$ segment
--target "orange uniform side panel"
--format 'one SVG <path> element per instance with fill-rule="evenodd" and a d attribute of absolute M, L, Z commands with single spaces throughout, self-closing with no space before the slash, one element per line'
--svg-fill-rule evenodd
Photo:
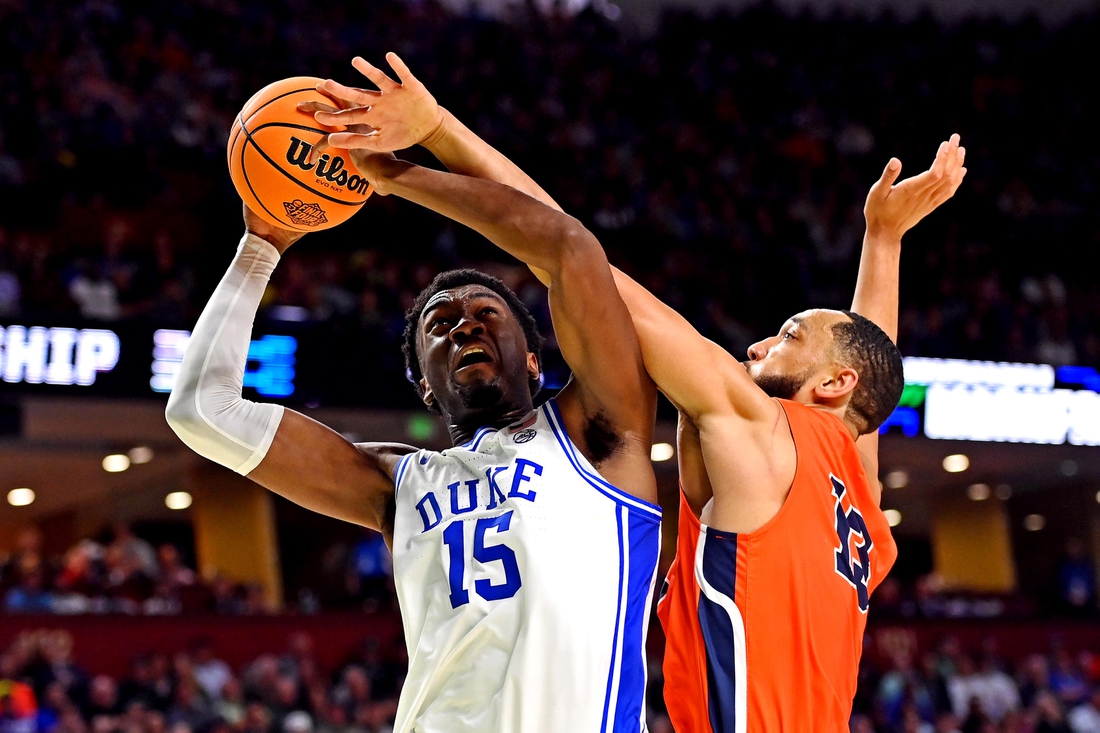
<path fill-rule="evenodd" d="M 699 589 L 694 573 L 694 563 L 701 525 L 681 491 L 680 498 L 676 557 L 669 570 L 656 610 L 667 638 L 663 665 L 665 702 L 677 731 L 710 731 L 708 719 L 708 690 L 705 648 L 698 613 Z"/>
<path fill-rule="evenodd" d="M 855 692 L 869 597 L 896 560 L 896 547 L 853 440 L 841 420 L 828 413 L 793 402 L 782 401 L 794 439 L 798 458 L 795 477 L 784 505 L 773 519 L 753 533 L 735 535 L 737 559 L 733 599 L 743 620 L 745 644 L 744 668 L 736 671 L 747 680 L 747 699 L 736 720 L 746 720 L 748 733 L 803 733 L 807 731 L 846 731 Z M 713 676 L 708 682 L 707 649 L 701 638 L 696 558 L 701 526 L 682 499 L 678 553 L 668 575 L 668 589 L 658 610 L 667 635 L 665 666 L 666 702 L 677 733 L 732 733 L 728 713 L 721 731 L 711 721 Z M 706 577 L 717 588 L 723 579 Z M 708 533 L 706 550 L 711 550 L 712 535 Z M 720 666 L 711 661 L 712 672 Z"/>

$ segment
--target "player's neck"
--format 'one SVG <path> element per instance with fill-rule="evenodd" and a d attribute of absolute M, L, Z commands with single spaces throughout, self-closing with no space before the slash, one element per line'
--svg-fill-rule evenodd
<path fill-rule="evenodd" d="M 847 403 L 840 405 L 835 405 L 816 402 L 812 402 L 807 406 L 826 412 L 835 416 L 843 422 L 853 440 L 858 439 L 859 433 L 857 429 L 847 418 Z"/>
<path fill-rule="evenodd" d="M 531 413 L 535 408 L 530 403 L 523 405 L 509 406 L 505 405 L 480 411 L 467 413 L 460 416 L 445 415 L 453 445 L 461 445 L 471 441 L 478 430 L 485 427 L 501 429 L 521 420 Z"/>

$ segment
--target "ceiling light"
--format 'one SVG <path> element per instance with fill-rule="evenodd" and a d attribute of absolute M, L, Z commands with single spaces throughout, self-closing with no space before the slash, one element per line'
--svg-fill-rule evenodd
<path fill-rule="evenodd" d="M 883 513 L 890 527 L 896 527 L 902 522 L 902 515 L 900 511 L 896 509 L 886 509 Z"/>
<path fill-rule="evenodd" d="M 651 460 L 655 462 L 662 462 L 670 460 L 675 455 L 675 450 L 672 444 L 665 442 L 652 444 L 651 451 Z"/>
<path fill-rule="evenodd" d="M 1030 514 L 1025 517 L 1023 521 L 1023 525 L 1026 530 L 1031 532 L 1042 530 L 1045 526 L 1045 518 L 1039 514 Z"/>
<path fill-rule="evenodd" d="M 127 454 L 132 464 L 139 465 L 148 463 L 154 458 L 154 452 L 149 446 L 136 446 L 130 450 Z"/>
<path fill-rule="evenodd" d="M 1071 459 L 1067 459 L 1062 462 L 1060 466 L 1061 473 L 1066 476 L 1069 477 L 1075 476 L 1078 472 L 1078 465 L 1076 461 Z"/>
<path fill-rule="evenodd" d="M 943 467 L 947 472 L 954 473 L 958 473 L 967 470 L 970 464 L 969 458 L 963 454 L 953 454 L 944 458 L 942 463 Z"/>
<path fill-rule="evenodd" d="M 17 488 L 8 492 L 7 497 L 7 501 L 11 506 L 20 507 L 29 505 L 34 502 L 36 496 L 34 491 L 29 488 Z"/>
<path fill-rule="evenodd" d="M 991 494 L 991 489 L 988 484 L 980 483 L 969 485 L 967 492 L 968 497 L 972 500 L 977 501 L 983 501 L 989 498 Z"/>
<path fill-rule="evenodd" d="M 102 462 L 102 466 L 105 471 L 113 473 L 121 472 L 127 470 L 130 466 L 131 460 L 126 454 L 112 454 L 105 457 Z"/>
<path fill-rule="evenodd" d="M 190 493 L 183 491 L 176 491 L 168 494 L 165 499 L 165 504 L 169 509 L 176 510 L 181 510 L 186 509 L 192 505 L 193 498 Z"/>
<path fill-rule="evenodd" d="M 1012 489 L 1010 485 L 1006 483 L 1002 483 L 996 487 L 995 492 L 998 499 L 1003 500 L 1008 500 L 1012 495 Z"/>
<path fill-rule="evenodd" d="M 905 487 L 909 482 L 909 474 L 904 470 L 898 469 L 890 472 L 885 476 L 884 483 L 885 486 L 892 489 L 899 489 Z"/>

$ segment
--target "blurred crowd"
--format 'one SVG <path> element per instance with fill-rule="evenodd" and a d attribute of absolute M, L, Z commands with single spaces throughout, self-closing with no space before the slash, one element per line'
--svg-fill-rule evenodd
<path fill-rule="evenodd" d="M 0 733 L 390 733 L 396 706 L 396 699 L 405 666 L 376 640 L 368 639 L 350 654 L 346 664 L 335 670 L 323 670 L 316 660 L 311 637 L 302 633 L 292 635 L 284 653 L 272 649 L 236 671 L 217 656 L 212 640 L 198 637 L 177 653 L 149 652 L 135 657 L 128 675 L 119 679 L 74 662 L 72 637 L 65 631 L 40 631 L 21 634 L 7 649 L 0 650 Z"/>
<path fill-rule="evenodd" d="M 891 654 L 891 662 L 879 668 L 865 653 L 851 728 L 854 733 L 1100 733 L 1100 655 L 1088 650 L 1071 650 L 1056 641 L 1047 654 L 1032 654 L 1011 664 L 1000 654 L 994 639 L 987 639 L 978 650 L 965 650 L 957 638 L 950 636 L 942 638 L 936 648 L 918 658 L 904 645 Z"/>
<path fill-rule="evenodd" d="M 1 0 L 0 19 L 0 320 L 139 321 L 189 327 L 222 272 L 241 226 L 223 148 L 233 116 L 255 89 L 284 76 L 307 74 L 361 83 L 347 62 L 357 53 L 380 63 L 384 51 L 397 50 L 446 107 L 520 164 L 599 235 L 613 259 L 735 353 L 806 305 L 844 306 L 850 299 L 860 247 L 863 197 L 892 154 L 913 174 L 929 162 L 939 141 L 958 130 L 968 150 L 969 176 L 955 202 L 911 235 L 904 263 L 901 341 L 905 354 L 1100 364 L 1100 288 L 1079 259 L 1099 238 L 1097 102 L 1066 69 L 1088 68 L 1099 17 L 1091 15 L 1059 29 L 989 19 L 945 27 L 930 20 L 788 17 L 766 7 L 711 17 L 671 12 L 651 35 L 630 34 L 593 9 L 570 18 L 519 12 L 508 21 L 449 13 L 430 0 L 329 3 L 321 14 L 306 0 L 201 0 L 151 4 L 128 0 Z M 374 199 L 349 224 L 304 240 L 277 270 L 263 317 L 315 324 L 395 351 L 403 311 L 434 272 L 461 262 L 487 262 L 535 304 L 541 293 L 520 268 L 505 264 L 473 235 L 393 199 Z"/>
<path fill-rule="evenodd" d="M 0 614 L 115 614 L 168 615 L 213 613 L 221 615 L 255 615 L 271 613 L 275 607 L 258 582 L 238 583 L 221 574 L 206 579 L 189 566 L 177 545 L 163 540 L 153 543 L 136 534 L 130 526 L 120 522 L 94 536 L 80 540 L 61 555 L 51 555 L 43 550 L 44 534 L 32 524 L 19 532 L 12 553 L 0 552 Z M 358 608 L 369 612 L 392 609 L 394 602 L 391 556 L 380 533 L 363 530 L 359 538 L 348 546 L 335 592 L 325 594 L 325 609 Z M 321 611 L 321 601 L 314 587 L 297 588 L 297 598 L 291 609 L 303 614 Z M 321 582 L 315 567 L 312 580 Z"/>
<path fill-rule="evenodd" d="M 43 553 L 43 534 L 31 526 L 19 534 L 14 552 L 6 556 L 0 552 L 0 613 L 55 614 L 112 613 L 161 615 L 188 612 L 210 612 L 229 615 L 261 614 L 269 612 L 269 604 L 259 584 L 239 584 L 221 575 L 205 581 L 185 564 L 177 547 L 167 541 L 156 547 L 138 536 L 122 522 L 98 538 L 83 539 L 57 558 Z"/>

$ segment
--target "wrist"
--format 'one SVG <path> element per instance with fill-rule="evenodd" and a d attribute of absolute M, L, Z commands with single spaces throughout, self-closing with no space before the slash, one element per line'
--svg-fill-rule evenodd
<path fill-rule="evenodd" d="M 450 131 L 450 121 L 454 119 L 450 112 L 441 106 L 439 106 L 437 120 L 435 126 L 420 143 L 420 144 L 431 152 L 435 152 L 434 148 L 441 144 L 448 135 Z"/>
<path fill-rule="evenodd" d="M 402 173 L 413 165 L 405 161 L 391 158 L 376 165 L 368 179 L 378 195 L 387 196 L 395 192 L 397 180 Z"/>
<path fill-rule="evenodd" d="M 304 233 L 298 233 L 285 230 L 278 232 L 266 230 L 260 230 L 256 228 L 246 227 L 246 237 L 254 237 L 272 246 L 278 253 L 280 258 L 290 246 L 304 235 Z"/>
<path fill-rule="evenodd" d="M 902 234 L 898 232 L 885 229 L 868 226 L 866 231 L 864 240 L 866 244 L 879 248 L 896 248 L 900 249 L 901 245 Z"/>

